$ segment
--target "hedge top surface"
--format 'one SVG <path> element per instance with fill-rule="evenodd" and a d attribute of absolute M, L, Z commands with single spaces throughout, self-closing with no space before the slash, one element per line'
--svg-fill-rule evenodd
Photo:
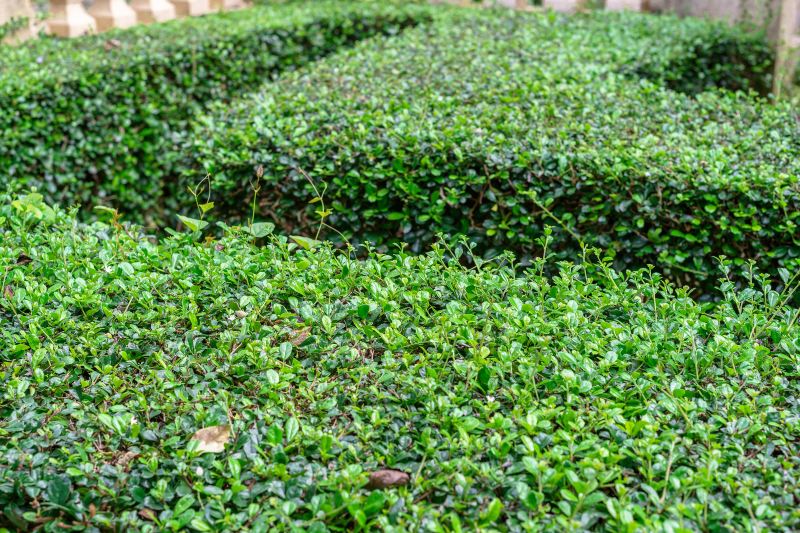
<path fill-rule="evenodd" d="M 136 26 L 132 28 L 66 40 L 53 38 L 32 40 L 20 46 L 0 48 L 0 93 L 27 87 L 34 88 L 39 81 L 59 83 L 101 73 L 104 68 L 132 68 L 138 62 L 168 61 L 171 55 L 176 53 L 185 54 L 193 47 L 201 44 L 210 45 L 252 32 L 305 25 L 320 18 L 344 17 L 353 12 L 398 13 L 402 11 L 423 12 L 427 7 L 411 4 L 405 5 L 395 2 L 364 0 L 357 2 L 343 2 L 335 0 L 316 0 L 312 2 L 296 2 L 262 5 L 241 10 L 210 14 L 205 16 L 184 18 L 157 24 Z"/>
<path fill-rule="evenodd" d="M 382 41 L 366 41 L 265 86 L 263 90 L 241 100 L 237 109 L 208 116 L 209 123 L 230 121 L 228 128 L 219 128 L 220 140 L 211 137 L 206 156 L 211 166 L 219 159 L 222 168 L 230 147 L 257 162 L 250 148 L 279 146 L 290 154 L 319 154 L 320 165 L 328 155 L 335 160 L 353 144 L 352 151 L 359 150 L 358 140 L 378 142 L 383 134 L 396 138 L 399 147 L 416 145 L 423 151 L 431 145 L 443 152 L 458 146 L 466 157 L 476 151 L 517 164 L 546 150 L 562 152 L 565 157 L 614 157 L 621 152 L 650 169 L 668 167 L 668 173 L 691 180 L 780 184 L 797 182 L 800 125 L 789 103 L 775 104 L 741 94 L 706 93 L 694 97 L 628 78 L 631 71 L 642 73 L 648 60 L 665 68 L 674 48 L 708 32 L 722 31 L 718 23 L 628 14 L 603 14 L 574 18 L 500 12 L 448 13 L 436 23 L 408 30 L 398 38 Z M 659 54 L 655 43 L 662 43 L 668 52 Z M 647 76 L 657 79 L 667 74 L 651 72 Z M 198 147 L 206 147 L 203 137 L 196 139 Z M 337 135 L 344 146 L 336 147 Z"/>
<path fill-rule="evenodd" d="M 259 248 L 235 230 L 223 239 L 195 242 L 197 235 L 181 235 L 156 242 L 129 228 L 103 224 L 83 225 L 33 195 L 0 202 L 0 319 L 0 525 L 23 528 L 34 523 L 52 530 L 68 525 L 104 528 L 224 530 L 347 530 L 379 527 L 385 530 L 702 530 L 792 530 L 800 526 L 800 331 L 796 313 L 768 284 L 726 295 L 720 306 L 708 311 L 647 272 L 622 274 L 597 266 L 595 281 L 587 280 L 585 267 L 563 265 L 555 278 L 490 263 L 465 271 L 442 247 L 422 256 L 372 254 L 361 262 L 323 246 L 309 251 L 280 239 Z M 377 491 L 378 469 L 392 469 L 399 486 Z"/>

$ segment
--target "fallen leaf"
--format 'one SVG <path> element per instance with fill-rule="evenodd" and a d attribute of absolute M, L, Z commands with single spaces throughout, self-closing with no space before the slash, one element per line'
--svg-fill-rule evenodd
<path fill-rule="evenodd" d="M 104 43 L 104 47 L 106 51 L 110 51 L 111 50 L 117 48 L 121 45 L 120 41 L 116 39 L 109 39 Z"/>
<path fill-rule="evenodd" d="M 200 429 L 193 435 L 192 440 L 197 440 L 199 444 L 196 450 L 202 452 L 218 453 L 224 451 L 224 445 L 229 441 L 230 431 L 230 425 L 223 425 L 213 426 Z"/>
<path fill-rule="evenodd" d="M 138 456 L 139 454 L 135 452 L 130 451 L 126 451 L 114 458 L 114 464 L 118 466 L 125 466 Z"/>
<path fill-rule="evenodd" d="M 290 341 L 294 346 L 298 346 L 304 342 L 310 335 L 310 328 L 306 328 L 306 329 L 294 331 Z"/>
<path fill-rule="evenodd" d="M 370 489 L 382 489 L 405 485 L 410 481 L 410 476 L 406 473 L 402 471 L 393 469 L 383 469 L 370 473 L 369 480 L 367 487 Z"/>

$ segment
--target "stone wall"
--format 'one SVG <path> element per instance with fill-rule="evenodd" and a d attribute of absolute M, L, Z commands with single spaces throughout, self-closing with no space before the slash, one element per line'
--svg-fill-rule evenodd
<path fill-rule="evenodd" d="M 33 30 L 33 25 L 36 18 L 34 9 L 32 7 L 30 0 L 0 0 L 0 25 L 7 23 L 16 18 L 23 17 L 27 18 L 28 22 L 27 26 L 14 34 L 6 37 L 6 41 L 12 42 L 26 38 L 30 36 Z"/>
<path fill-rule="evenodd" d="M 780 0 L 649 0 L 649 6 L 652 11 L 674 12 L 683 16 L 707 17 L 725 20 L 734 23 L 752 23 L 762 27 L 766 26 L 773 36 L 777 30 L 777 14 L 779 10 Z M 800 19 L 797 24 L 800 26 Z"/>

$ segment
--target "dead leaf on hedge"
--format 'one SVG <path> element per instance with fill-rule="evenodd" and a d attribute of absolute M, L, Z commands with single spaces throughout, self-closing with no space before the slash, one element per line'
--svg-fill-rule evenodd
<path fill-rule="evenodd" d="M 192 440 L 198 441 L 199 443 L 196 449 L 199 452 L 203 452 L 218 453 L 224 451 L 225 444 L 229 441 L 230 433 L 230 425 L 222 425 L 207 427 L 199 430 L 193 435 Z"/>
<path fill-rule="evenodd" d="M 123 467 L 127 465 L 134 459 L 140 455 L 135 452 L 130 451 L 126 451 L 119 454 L 114 457 L 113 464 Z"/>
<path fill-rule="evenodd" d="M 18 265 L 24 265 L 28 264 L 32 262 L 32 259 L 24 253 L 20 253 L 18 257 L 16 263 Z"/>
<path fill-rule="evenodd" d="M 294 331 L 290 339 L 290 341 L 294 346 L 298 346 L 304 342 L 310 335 L 310 328 Z"/>
<path fill-rule="evenodd" d="M 104 47 L 106 51 L 110 51 L 121 46 L 121 42 L 119 40 L 115 39 L 109 39 L 104 43 Z"/>
<path fill-rule="evenodd" d="M 152 510 L 148 508 L 141 508 L 138 513 L 140 517 L 146 520 L 153 521 L 155 521 L 156 517 L 155 512 Z"/>
<path fill-rule="evenodd" d="M 405 485 L 410 481 L 410 476 L 406 473 L 402 471 L 393 469 L 383 469 L 370 473 L 369 480 L 367 487 L 371 489 L 382 489 Z"/>
<path fill-rule="evenodd" d="M 4 289 L 4 296 L 8 299 L 12 299 L 14 295 L 14 291 L 10 285 L 6 285 Z"/>

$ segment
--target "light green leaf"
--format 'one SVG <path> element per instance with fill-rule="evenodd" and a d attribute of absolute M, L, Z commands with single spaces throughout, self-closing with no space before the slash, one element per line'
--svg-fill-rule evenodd
<path fill-rule="evenodd" d="M 321 244 L 321 241 L 301 236 L 292 235 L 290 238 L 303 248 L 307 250 L 310 250 L 317 246 Z"/>
<path fill-rule="evenodd" d="M 177 215 L 178 219 L 192 232 L 200 231 L 208 226 L 208 222 L 201 220 L 188 217 L 181 215 Z"/>
<path fill-rule="evenodd" d="M 274 223 L 266 222 L 259 222 L 243 228 L 244 231 L 249 234 L 255 238 L 262 238 L 270 234 L 274 231 L 275 227 Z"/>

